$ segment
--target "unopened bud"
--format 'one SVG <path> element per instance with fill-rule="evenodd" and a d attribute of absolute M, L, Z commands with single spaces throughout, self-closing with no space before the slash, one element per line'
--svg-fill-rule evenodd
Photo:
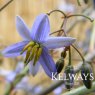
<path fill-rule="evenodd" d="M 56 67 L 58 75 L 62 70 L 64 66 L 64 60 L 65 59 L 61 58 L 56 62 Z"/>
<path fill-rule="evenodd" d="M 66 88 L 70 90 L 73 86 L 74 84 L 74 77 L 71 76 L 74 75 L 74 70 L 73 66 L 69 65 L 67 66 L 66 67 L 64 72 L 66 77 L 65 84 Z"/>
<path fill-rule="evenodd" d="M 86 87 L 86 88 L 91 89 L 92 85 L 92 81 L 90 79 L 90 74 L 92 73 L 92 69 L 90 65 L 91 64 L 85 63 L 84 63 L 81 69 L 81 75 L 83 79 L 83 82 Z M 86 79 L 85 80 L 85 76 L 83 75 L 88 75 Z"/>

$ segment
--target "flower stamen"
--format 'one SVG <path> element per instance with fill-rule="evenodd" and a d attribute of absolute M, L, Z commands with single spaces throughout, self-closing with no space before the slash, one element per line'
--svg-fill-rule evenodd
<path fill-rule="evenodd" d="M 42 52 L 42 48 L 40 47 L 37 51 L 37 52 L 34 59 L 33 65 L 35 65 L 38 60 L 39 59 Z"/>
<path fill-rule="evenodd" d="M 26 57 L 24 63 L 28 63 L 27 62 L 28 57 L 29 59 L 30 53 L 32 48 L 30 46 L 27 50 Z M 28 64 L 24 64 L 26 65 Z"/>
<path fill-rule="evenodd" d="M 29 42 L 23 49 L 21 53 L 21 54 L 25 52 L 27 49 L 25 60 L 24 62 L 26 66 L 30 61 L 34 60 L 33 61 L 33 65 L 35 65 L 38 60 L 39 59 L 42 52 L 42 48 L 40 44 L 32 41 L 33 42 Z"/>
<path fill-rule="evenodd" d="M 29 47 L 33 47 L 35 43 L 35 42 L 32 41 L 28 43 L 24 48 L 20 54 L 23 54 Z"/>

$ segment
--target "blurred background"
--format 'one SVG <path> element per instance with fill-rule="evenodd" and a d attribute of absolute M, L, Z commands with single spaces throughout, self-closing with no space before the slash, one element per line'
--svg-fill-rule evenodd
<path fill-rule="evenodd" d="M 67 15 L 74 14 L 84 14 L 94 19 L 95 17 L 94 0 L 88 0 L 88 4 L 84 3 L 84 0 L 80 0 L 81 6 L 78 5 L 77 0 L 13 0 L 8 6 L 1 11 L 0 12 L 0 51 L 1 51 L 6 47 L 14 43 L 18 42 L 22 40 L 18 33 L 16 29 L 15 23 L 15 19 L 17 15 L 21 16 L 30 28 L 31 28 L 34 21 L 37 15 L 38 15 L 41 13 L 46 13 L 52 10 L 57 9 L 64 11 Z M 95 52 L 94 48 L 95 34 L 95 30 L 93 27 L 94 25 L 87 19 L 83 17 L 73 17 L 69 19 L 67 24 L 66 31 L 67 31 L 69 36 L 77 38 L 77 40 L 75 44 L 76 46 L 81 52 L 84 56 L 90 53 Z M 34 77 L 33 77 L 29 74 L 28 74 L 25 76 L 23 78 L 20 83 L 16 86 L 16 93 L 14 94 L 12 92 L 12 95 L 37 95 L 38 94 L 45 89 L 46 89 L 57 82 L 59 81 L 52 81 L 44 72 L 42 68 L 40 68 L 39 73 Z M 3 94 L 6 89 L 6 84 L 13 80 L 16 74 L 20 73 L 23 68 L 24 68 L 23 59 L 22 57 L 10 58 L 5 58 L 4 56 L 0 55 L 0 95 L 4 95 Z M 50 21 L 51 28 L 51 32 L 53 32 L 60 29 L 60 26 L 63 20 L 62 18 L 62 14 L 55 12 L 49 17 Z M 62 93 L 65 93 L 67 91 L 63 83 L 62 85 L 58 87 L 54 90 L 52 91 L 48 94 L 46 95 L 65 95 Z M 75 67 L 81 60 L 81 59 L 77 52 L 73 49 L 72 50 L 72 63 Z M 56 50 L 54 50 L 52 55 L 55 61 L 56 62 L 60 57 L 61 48 Z M 6 4 L 9 0 L 0 0 L 0 8 Z M 80 80 L 77 85 L 75 85 L 73 89 L 74 89 L 84 84 Z M 85 95 L 95 95 L 95 93 L 93 92 Z M 92 66 L 95 67 L 94 64 L 95 64 L 93 61 Z M 93 60 L 94 62 L 94 56 L 93 59 L 91 61 Z M 68 58 L 67 60 L 64 61 L 68 61 Z"/>

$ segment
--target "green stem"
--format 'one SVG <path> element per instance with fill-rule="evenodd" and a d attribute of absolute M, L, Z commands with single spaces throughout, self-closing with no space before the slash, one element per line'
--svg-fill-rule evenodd
<path fill-rule="evenodd" d="M 95 81 L 94 81 L 91 89 L 88 89 L 84 86 L 82 86 L 78 88 L 72 90 L 61 95 L 85 95 L 89 94 L 94 91 L 95 91 Z"/>
<path fill-rule="evenodd" d="M 20 74 L 16 75 L 15 79 L 14 80 L 14 81 L 9 84 L 7 84 L 7 87 L 4 95 L 10 95 L 10 93 L 13 89 L 21 80 L 27 73 L 29 69 L 29 68 L 28 64 L 22 71 Z"/>
<path fill-rule="evenodd" d="M 87 16 L 80 14 L 72 14 L 74 15 L 70 15 L 66 17 L 68 18 L 76 16 L 81 16 L 86 18 L 92 22 L 94 21 L 94 20 Z"/>
<path fill-rule="evenodd" d="M 79 54 L 82 59 L 83 63 L 85 63 L 85 60 L 83 56 L 77 48 L 73 45 L 72 46 Z"/>
<path fill-rule="evenodd" d="M 77 0 L 78 5 L 81 6 L 80 2 L 81 1 Z"/>

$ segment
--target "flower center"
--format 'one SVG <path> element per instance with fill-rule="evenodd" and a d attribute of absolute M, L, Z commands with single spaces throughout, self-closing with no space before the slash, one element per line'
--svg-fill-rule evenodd
<path fill-rule="evenodd" d="M 21 53 L 22 55 L 26 50 L 26 55 L 24 63 L 25 63 L 26 66 L 29 62 L 33 60 L 33 64 L 34 66 L 39 59 L 42 52 L 42 49 L 41 44 L 37 43 L 33 41 L 32 41 L 28 43 L 23 49 Z"/>

